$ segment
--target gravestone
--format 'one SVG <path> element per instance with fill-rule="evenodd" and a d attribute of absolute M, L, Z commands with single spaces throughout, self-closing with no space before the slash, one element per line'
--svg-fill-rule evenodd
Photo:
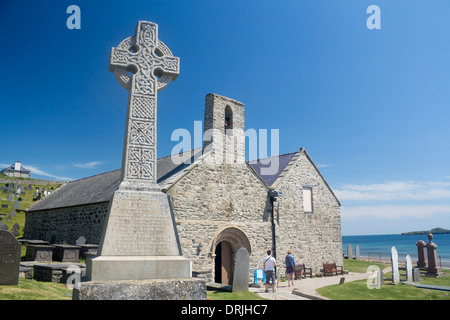
<path fill-rule="evenodd" d="M 420 268 L 414 268 L 413 271 L 413 281 L 415 282 L 419 282 L 421 279 Z"/>
<path fill-rule="evenodd" d="M 110 71 L 114 73 L 120 84 L 129 90 L 128 107 L 123 151 L 121 184 L 111 199 L 100 240 L 97 256 L 86 260 L 88 282 L 83 283 L 74 296 L 82 297 L 96 281 L 145 280 L 184 279 L 184 284 L 204 280 L 191 279 L 191 262 L 182 256 L 172 208 L 166 195 L 157 183 L 156 161 L 157 157 L 156 137 L 157 109 L 157 92 L 166 87 L 170 81 L 175 80 L 179 73 L 179 58 L 174 57 L 166 45 L 158 39 L 158 26 L 151 22 L 139 21 L 134 35 L 123 40 L 116 48 L 112 48 L 110 59 Z M 149 281 L 146 286 L 156 286 L 156 282 Z M 134 298 L 135 292 L 130 292 L 129 298 Z M 180 286 L 180 299 L 183 290 Z"/>
<path fill-rule="evenodd" d="M 84 236 L 80 236 L 76 241 L 76 245 L 86 244 L 86 238 Z"/>
<path fill-rule="evenodd" d="M 348 244 L 347 249 L 347 255 L 348 259 L 353 259 L 353 252 L 352 245 L 350 244 Z"/>
<path fill-rule="evenodd" d="M 7 204 L 3 204 L 0 206 L 4 209 L 7 209 L 8 207 L 8 205 Z"/>
<path fill-rule="evenodd" d="M 0 285 L 18 285 L 19 271 L 20 260 L 21 246 L 14 236 L 14 235 L 9 232 L 4 230 L 0 230 Z"/>
<path fill-rule="evenodd" d="M 55 244 L 54 256 L 54 260 L 62 262 L 79 262 L 80 247 L 76 245 Z"/>
<path fill-rule="evenodd" d="M 244 291 L 248 291 L 249 285 L 249 254 L 246 249 L 242 247 L 235 252 L 234 259 L 234 267 L 232 287 L 232 292 Z"/>
<path fill-rule="evenodd" d="M 418 252 L 418 257 L 417 266 L 420 268 L 425 268 L 428 266 L 426 256 L 426 243 L 422 240 L 421 240 L 416 243 L 416 244 Z"/>
<path fill-rule="evenodd" d="M 8 197 L 8 201 L 13 202 L 14 200 L 14 196 L 11 192 Z"/>
<path fill-rule="evenodd" d="M 32 261 L 45 262 L 51 262 L 53 259 L 53 252 L 55 248 L 53 245 L 37 244 L 35 245 L 27 243 L 26 250 L 26 260 Z"/>
<path fill-rule="evenodd" d="M 12 228 L 11 231 L 12 234 L 16 237 L 20 236 L 20 227 L 18 223 L 15 223 Z"/>
<path fill-rule="evenodd" d="M 360 260 L 360 248 L 358 244 L 357 244 L 355 248 L 355 258 L 356 260 Z"/>
<path fill-rule="evenodd" d="M 437 250 L 437 245 L 432 241 L 433 237 L 433 236 L 430 232 L 427 236 L 429 240 L 429 242 L 426 246 L 427 250 L 428 263 L 427 274 L 437 276 L 441 271 L 439 265 L 438 267 Z"/>
<path fill-rule="evenodd" d="M 399 275 L 398 256 L 398 255 L 397 251 L 395 247 L 392 247 L 391 250 L 391 256 L 392 274 L 392 284 L 397 284 L 400 282 Z"/>
<path fill-rule="evenodd" d="M 411 282 L 413 281 L 413 274 L 412 263 L 410 255 L 406 255 L 405 263 L 406 265 L 406 281 Z"/>

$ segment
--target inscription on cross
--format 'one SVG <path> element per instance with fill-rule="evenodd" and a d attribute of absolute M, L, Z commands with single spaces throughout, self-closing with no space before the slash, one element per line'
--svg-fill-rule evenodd
<path fill-rule="evenodd" d="M 150 22 L 139 21 L 137 25 L 135 35 L 122 41 L 117 48 L 112 48 L 111 53 L 109 71 L 114 72 L 118 80 L 129 92 L 128 108 L 126 126 L 126 133 L 122 165 L 122 182 L 146 182 L 155 185 L 157 179 L 156 154 L 157 97 L 157 92 L 166 87 L 169 82 L 176 79 L 179 73 L 179 58 L 173 56 L 171 52 L 164 43 L 158 40 L 158 25 Z"/>

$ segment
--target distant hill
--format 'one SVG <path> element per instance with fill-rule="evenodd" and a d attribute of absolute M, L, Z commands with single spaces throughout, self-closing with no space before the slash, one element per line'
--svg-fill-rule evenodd
<path fill-rule="evenodd" d="M 430 231 L 433 235 L 436 234 L 450 234 L 450 230 L 442 228 L 433 228 L 433 229 L 426 231 L 416 231 L 401 233 L 401 235 L 417 235 L 428 234 Z"/>

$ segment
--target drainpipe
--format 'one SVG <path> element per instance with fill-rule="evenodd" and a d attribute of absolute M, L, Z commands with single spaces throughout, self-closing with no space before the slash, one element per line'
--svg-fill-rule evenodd
<path fill-rule="evenodd" d="M 282 196 L 282 193 L 275 190 L 269 190 L 268 193 L 270 199 L 271 207 L 271 216 L 272 236 L 272 243 L 273 251 L 272 249 L 273 255 L 273 256 L 276 260 L 276 231 L 274 217 L 274 203 L 275 199 Z"/>

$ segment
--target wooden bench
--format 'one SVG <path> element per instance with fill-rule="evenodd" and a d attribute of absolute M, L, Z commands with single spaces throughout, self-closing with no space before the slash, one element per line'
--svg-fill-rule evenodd
<path fill-rule="evenodd" d="M 330 275 L 331 276 L 335 273 L 337 276 L 338 274 L 343 275 L 344 273 L 343 266 L 336 266 L 336 263 L 333 263 L 329 264 L 323 264 L 323 270 L 324 276 Z"/>
<path fill-rule="evenodd" d="M 312 278 L 312 268 L 307 268 L 306 269 L 305 264 L 301 264 L 294 267 L 293 266 L 294 272 L 294 279 L 296 280 L 302 278 L 306 278 L 307 274 L 308 275 Z"/>

